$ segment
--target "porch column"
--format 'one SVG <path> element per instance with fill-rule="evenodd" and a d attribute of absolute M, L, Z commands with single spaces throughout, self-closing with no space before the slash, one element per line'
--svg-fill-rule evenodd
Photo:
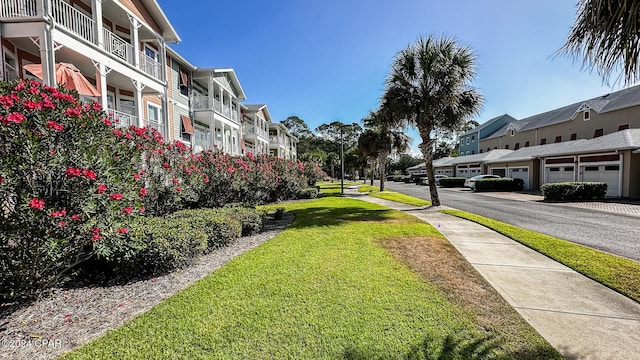
<path fill-rule="evenodd" d="M 141 26 L 140 22 L 135 18 L 129 14 L 131 40 L 133 48 L 133 56 L 134 66 L 140 68 L 141 61 L 140 56 L 139 30 Z"/>
<path fill-rule="evenodd" d="M 106 66 L 102 63 L 96 63 L 96 84 L 100 93 L 100 100 L 99 100 L 101 104 L 103 109 L 107 109 L 108 104 L 107 95 L 107 75 L 110 70 L 107 70 Z"/>
<path fill-rule="evenodd" d="M 208 144 L 208 148 L 213 149 L 217 148 L 216 147 L 216 141 L 217 137 L 215 125 L 215 118 L 214 113 L 210 113 L 210 121 L 209 128 L 211 136 L 210 142 L 212 143 Z"/>
<path fill-rule="evenodd" d="M 42 26 L 42 33 L 39 40 L 39 46 L 42 69 L 42 79 L 44 84 L 54 87 L 56 86 L 55 63 L 55 55 L 51 30 L 53 28 L 48 25 Z"/>
<path fill-rule="evenodd" d="M 166 45 L 165 41 L 161 38 L 157 38 L 157 40 L 159 51 L 159 64 L 160 62 L 159 76 L 161 81 L 165 81 L 167 79 L 166 75 L 166 71 L 167 67 L 166 66 L 167 62 L 166 55 Z"/>
<path fill-rule="evenodd" d="M 95 29 L 97 41 L 98 46 L 102 49 L 104 49 L 104 34 L 103 27 L 102 4 L 102 0 L 91 0 L 92 16 L 95 25 Z"/>
<path fill-rule="evenodd" d="M 138 122 L 137 127 L 145 127 L 144 111 L 142 95 L 142 91 L 144 87 L 140 81 L 136 81 L 132 80 L 134 87 L 134 95 L 136 110 L 136 115 L 138 118 Z"/>

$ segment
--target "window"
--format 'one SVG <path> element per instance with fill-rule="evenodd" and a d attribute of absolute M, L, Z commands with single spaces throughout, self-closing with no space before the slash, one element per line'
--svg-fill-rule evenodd
<path fill-rule="evenodd" d="M 549 171 L 552 172 L 559 172 L 560 170 L 560 168 L 556 167 L 553 167 L 549 168 Z"/>
<path fill-rule="evenodd" d="M 133 125 L 139 126 L 134 121 L 134 117 L 136 113 L 136 108 L 134 100 L 119 98 L 119 105 L 118 109 L 120 113 L 127 114 L 125 115 L 119 115 L 117 120 L 119 121 L 119 125 L 126 127 Z M 129 114 L 131 116 L 125 116 Z"/>
<path fill-rule="evenodd" d="M 577 133 L 572 133 L 570 137 L 570 140 L 576 140 L 577 138 Z"/>
<path fill-rule="evenodd" d="M 618 130 L 618 131 L 622 131 L 623 130 L 628 129 L 630 128 L 629 124 L 622 124 L 624 125 L 619 125 Z"/>
<path fill-rule="evenodd" d="M 546 142 L 546 138 L 542 138 L 540 141 L 540 145 L 544 145 L 548 142 Z"/>
<path fill-rule="evenodd" d="M 145 55 L 146 55 L 152 59 L 158 61 L 158 53 L 156 50 L 149 46 L 145 44 L 144 49 L 144 51 Z"/>
<path fill-rule="evenodd" d="M 529 141 L 526 141 L 524 147 L 529 147 L 530 143 Z"/>
<path fill-rule="evenodd" d="M 508 144 L 506 145 L 505 145 L 504 149 L 509 149 L 509 144 Z"/>
<path fill-rule="evenodd" d="M 587 110 L 583 112 L 583 120 L 586 121 L 590 120 L 590 112 L 591 111 Z"/>
<path fill-rule="evenodd" d="M 468 151 L 467 150 L 466 155 L 470 155 L 470 151 Z"/>
<path fill-rule="evenodd" d="M 483 150 L 481 149 L 479 149 L 479 153 L 483 153 Z"/>
<path fill-rule="evenodd" d="M 4 54 L 5 76 L 5 80 L 7 81 L 11 81 L 15 80 L 18 76 L 17 69 L 17 62 L 15 58 L 9 53 L 5 50 Z"/>
<path fill-rule="evenodd" d="M 605 167 L 605 171 L 619 171 L 619 165 L 608 165 L 606 166 Z"/>
<path fill-rule="evenodd" d="M 473 154 L 471 155 L 475 154 L 475 150 L 472 150 L 471 154 Z"/>
<path fill-rule="evenodd" d="M 599 169 L 599 167 L 597 166 L 587 166 L 583 169 L 586 171 L 598 171 Z"/>
<path fill-rule="evenodd" d="M 603 130 L 601 127 L 600 129 L 596 129 L 594 132 L 594 136 L 592 137 L 596 138 L 602 136 L 603 136 Z"/>
<path fill-rule="evenodd" d="M 555 140 L 555 144 L 556 143 L 562 142 L 562 136 L 556 136 Z"/>
<path fill-rule="evenodd" d="M 520 148 L 520 144 L 518 143 L 516 143 L 514 147 L 514 150 L 518 150 Z"/>
<path fill-rule="evenodd" d="M 469 145 L 470 143 L 470 139 L 468 136 L 466 139 L 466 144 Z"/>
<path fill-rule="evenodd" d="M 189 81 L 187 72 L 183 71 L 184 70 L 179 70 L 179 77 L 178 86 L 179 90 L 182 95 L 188 96 L 189 92 Z"/>
<path fill-rule="evenodd" d="M 161 126 L 161 122 L 160 118 L 161 114 L 161 109 L 157 104 L 147 103 L 147 126 L 154 128 L 163 134 L 163 130 Z"/>
<path fill-rule="evenodd" d="M 471 137 L 471 141 L 474 142 L 475 142 L 475 135 L 474 135 Z"/>
<path fill-rule="evenodd" d="M 486 151 L 489 152 L 491 151 L 491 149 L 489 146 Z"/>
<path fill-rule="evenodd" d="M 567 166 L 569 167 L 564 167 L 564 171 L 567 172 L 572 172 L 574 171 L 574 167 L 572 166 Z"/>
<path fill-rule="evenodd" d="M 510 132 L 510 136 L 515 136 L 515 130 L 512 129 Z"/>

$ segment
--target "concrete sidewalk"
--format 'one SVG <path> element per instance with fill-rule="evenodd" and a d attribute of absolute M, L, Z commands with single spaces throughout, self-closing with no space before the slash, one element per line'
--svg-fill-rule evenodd
<path fill-rule="evenodd" d="M 433 209 L 426 209 L 358 194 L 350 189 L 346 194 L 364 200 L 407 212 L 436 227 L 498 292 L 553 346 L 568 359 L 640 359 L 640 304 L 521 244 L 483 226 L 470 221 L 441 213 Z"/>

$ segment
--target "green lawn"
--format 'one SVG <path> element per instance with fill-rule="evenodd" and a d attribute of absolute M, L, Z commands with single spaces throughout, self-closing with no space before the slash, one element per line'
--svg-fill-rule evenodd
<path fill-rule="evenodd" d="M 375 192 L 380 191 L 380 190 L 378 186 L 373 186 L 365 184 L 358 188 L 358 192 L 363 192 L 361 193 L 368 192 Z"/>
<path fill-rule="evenodd" d="M 373 192 L 368 195 L 379 198 L 397 202 L 420 207 L 423 206 L 428 206 L 432 203 L 429 201 L 417 198 L 404 194 L 396 192 L 390 191 L 386 191 L 382 192 Z"/>
<path fill-rule="evenodd" d="M 341 193 L 341 185 L 340 181 L 336 181 L 332 182 L 320 182 L 316 184 L 319 186 L 323 195 L 326 196 L 339 196 Z M 359 185 L 362 183 L 358 182 L 344 181 L 344 188 L 345 190 L 350 186 L 355 185 Z"/>
<path fill-rule="evenodd" d="M 477 215 L 458 210 L 443 210 L 442 212 L 476 222 L 494 230 L 523 244 L 581 273 L 586 276 L 635 300 L 640 302 L 640 263 L 624 258 L 609 254 L 580 245 L 557 238 L 525 229 Z"/>
<path fill-rule="evenodd" d="M 296 222 L 278 236 L 238 258 L 120 328 L 66 356 L 65 359 L 123 358 L 140 359 L 274 359 L 307 359 L 368 358 L 388 359 L 403 358 L 426 340 L 427 358 L 434 358 L 444 339 L 455 334 L 480 334 L 473 312 L 455 305 L 439 287 L 424 280 L 377 243 L 381 238 L 409 239 L 413 237 L 440 237 L 439 233 L 431 226 L 403 213 L 359 200 L 336 197 L 324 197 L 318 200 L 285 204 L 286 209 L 296 214 Z M 519 346 L 524 344 L 553 357 L 558 355 L 528 327 Z"/>

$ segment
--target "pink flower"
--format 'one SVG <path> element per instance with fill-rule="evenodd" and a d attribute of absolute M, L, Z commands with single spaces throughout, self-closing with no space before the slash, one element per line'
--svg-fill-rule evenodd
<path fill-rule="evenodd" d="M 121 234 L 125 234 L 129 232 L 128 228 L 118 228 L 116 231 Z"/>
<path fill-rule="evenodd" d="M 142 197 L 147 195 L 148 191 L 146 188 L 141 188 L 139 192 L 139 195 Z"/>
<path fill-rule="evenodd" d="M 96 227 L 92 229 L 92 240 L 95 242 L 103 238 L 102 237 L 100 234 L 100 229 Z"/>
<path fill-rule="evenodd" d="M 66 172 L 67 176 L 72 178 L 73 177 L 80 176 L 82 172 L 81 169 L 77 168 L 69 167 L 66 169 Z"/>
<path fill-rule="evenodd" d="M 56 150 L 54 149 L 52 149 L 48 152 L 52 155 L 55 155 L 56 154 Z"/>
<path fill-rule="evenodd" d="M 162 166 L 166 169 L 168 169 L 170 167 L 169 163 L 165 162 Z"/>
<path fill-rule="evenodd" d="M 112 131 L 117 137 L 121 137 L 123 134 L 123 132 L 121 130 L 117 129 L 113 129 Z"/>
<path fill-rule="evenodd" d="M 96 180 L 97 176 L 96 173 L 88 169 L 83 169 L 81 172 L 82 176 L 83 176 L 92 180 Z"/>
<path fill-rule="evenodd" d="M 48 120 L 47 123 L 47 128 L 49 128 L 53 129 L 57 131 L 60 131 L 64 130 L 64 126 L 60 124 L 59 124 L 52 120 Z"/>
<path fill-rule="evenodd" d="M 102 184 L 98 184 L 96 191 L 97 194 L 101 194 L 105 192 L 107 190 L 107 186 L 106 185 L 101 183 Z"/>
<path fill-rule="evenodd" d="M 141 213 L 145 212 L 145 207 L 140 207 L 139 212 Z"/>
<path fill-rule="evenodd" d="M 67 212 L 65 211 L 67 210 L 63 209 L 62 210 L 50 212 L 50 216 L 54 218 L 56 217 L 60 217 L 65 216 Z"/>
<path fill-rule="evenodd" d="M 61 228 L 66 226 L 67 224 L 68 223 L 64 221 L 60 221 L 59 223 L 58 221 L 58 226 Z"/>
<path fill-rule="evenodd" d="M 105 118 L 104 120 L 103 118 L 103 123 L 108 126 L 111 126 L 112 124 L 111 120 L 109 118 Z"/>
<path fill-rule="evenodd" d="M 179 179 L 175 178 L 172 180 L 173 184 L 179 184 L 180 180 L 179 182 Z"/>
<path fill-rule="evenodd" d="M 127 214 L 131 214 L 133 212 L 133 208 L 129 206 L 130 207 L 125 207 L 122 211 L 122 213 Z"/>
<path fill-rule="evenodd" d="M 64 317 L 64 319 L 69 319 L 71 316 L 71 314 L 65 314 Z"/>
<path fill-rule="evenodd" d="M 133 177 L 135 181 L 139 181 L 140 179 L 140 175 L 136 173 L 135 174 L 134 172 Z"/>
<path fill-rule="evenodd" d="M 4 179 L 1 175 L 0 178 L 0 185 L 4 180 Z"/>
<path fill-rule="evenodd" d="M 18 124 L 20 124 L 25 118 L 25 116 L 19 113 L 15 112 L 8 114 L 6 118 L 6 121 L 10 123 L 12 122 Z"/>
<path fill-rule="evenodd" d="M 14 105 L 14 101 L 12 100 L 10 96 L 0 96 L 0 105 L 1 105 L 5 108 L 9 108 Z"/>
<path fill-rule="evenodd" d="M 77 221 L 82 219 L 82 216 L 79 214 L 73 214 L 71 217 L 71 219 Z"/>
<path fill-rule="evenodd" d="M 32 198 L 29 203 L 29 207 L 33 208 L 34 209 L 42 210 L 44 208 L 45 202 L 44 200 L 35 198 Z"/>
<path fill-rule="evenodd" d="M 181 187 L 179 186 L 177 186 L 176 189 L 177 192 L 181 192 Z"/>
<path fill-rule="evenodd" d="M 110 195 L 110 199 L 113 200 L 121 200 L 123 197 L 124 196 L 120 193 L 114 193 Z"/>
<path fill-rule="evenodd" d="M 78 109 L 74 108 L 67 108 L 65 111 L 65 115 L 67 116 L 71 116 L 80 117 L 81 115 Z"/>
<path fill-rule="evenodd" d="M 97 102 L 93 102 L 91 105 L 91 107 L 94 111 L 98 111 L 102 110 L 102 108 L 100 104 L 100 103 Z"/>

